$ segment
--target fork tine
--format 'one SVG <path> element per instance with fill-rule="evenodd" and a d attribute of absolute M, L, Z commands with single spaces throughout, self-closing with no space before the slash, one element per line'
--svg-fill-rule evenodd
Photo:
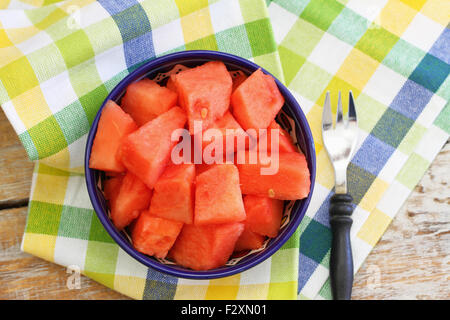
<path fill-rule="evenodd" d="M 322 130 L 325 131 L 332 128 L 333 125 L 331 108 L 330 95 L 329 91 L 327 91 L 325 99 L 322 117 Z"/>
<path fill-rule="evenodd" d="M 349 91 L 349 108 L 348 117 L 348 121 L 357 121 L 356 109 L 355 106 L 352 91 Z"/>
<path fill-rule="evenodd" d="M 344 124 L 343 117 L 343 112 L 341 96 L 341 92 L 339 90 L 338 97 L 338 101 L 336 117 L 336 127 Z"/>

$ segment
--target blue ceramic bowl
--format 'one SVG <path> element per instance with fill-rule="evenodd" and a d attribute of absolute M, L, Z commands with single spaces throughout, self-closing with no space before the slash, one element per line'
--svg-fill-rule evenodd
<path fill-rule="evenodd" d="M 108 216 L 107 204 L 102 192 L 98 186 L 98 182 L 102 175 L 100 171 L 91 169 L 88 165 L 92 146 L 102 108 L 107 100 L 119 102 L 129 84 L 145 77 L 154 78 L 160 73 L 168 72 L 177 64 L 193 67 L 212 60 L 221 60 L 229 70 L 240 70 L 249 75 L 260 67 L 265 74 L 271 74 L 259 66 L 243 58 L 222 52 L 210 51 L 185 51 L 171 54 L 157 58 L 144 64 L 128 75 L 112 90 L 99 110 L 94 120 L 88 136 L 85 154 L 85 176 L 89 195 L 94 209 L 99 219 L 109 234 L 120 247 L 136 260 L 147 266 L 164 273 L 178 277 L 196 279 L 208 279 L 225 277 L 242 272 L 264 261 L 272 255 L 288 240 L 298 227 L 309 205 L 315 180 L 316 162 L 313 138 L 307 120 L 298 103 L 286 87 L 275 78 L 280 91 L 286 100 L 282 110 L 295 121 L 297 141 L 306 157 L 311 176 L 311 192 L 307 198 L 295 202 L 292 209 L 289 223 L 284 227 L 276 238 L 272 238 L 264 250 L 247 256 L 233 266 L 226 266 L 206 271 L 194 271 L 180 266 L 163 264 L 154 258 L 141 253 L 134 249 L 127 236 L 117 230 Z"/>

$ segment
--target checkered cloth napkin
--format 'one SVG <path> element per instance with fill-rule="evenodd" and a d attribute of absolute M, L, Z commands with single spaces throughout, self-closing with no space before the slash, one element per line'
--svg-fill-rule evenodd
<path fill-rule="evenodd" d="M 356 99 L 361 138 L 358 150 L 349 167 L 349 188 L 356 204 L 353 216 L 352 241 L 356 272 L 449 135 L 450 59 L 448 20 L 450 10 L 448 2 L 438 1 L 301 0 L 143 1 L 86 0 L 56 1 L 11 0 L 0 13 L 0 104 L 19 136 L 31 160 L 36 161 L 30 198 L 28 219 L 22 244 L 23 250 L 47 260 L 70 267 L 107 286 L 136 299 L 261 299 L 330 298 L 328 267 L 331 234 L 328 219 L 328 202 L 333 186 L 333 172 L 321 142 L 321 114 L 325 91 L 330 90 L 335 103 L 338 89 L 346 92 L 351 89 Z M 98 108 L 111 89 L 130 72 L 146 61 L 171 52 L 192 49 L 205 49 L 225 51 L 247 58 L 263 66 L 288 85 L 307 115 L 316 143 L 318 173 L 312 202 L 300 227 L 283 248 L 265 262 L 243 273 L 223 279 L 203 281 L 174 278 L 147 268 L 132 259 L 112 241 L 93 212 L 87 193 L 83 173 L 83 159 L 87 133 Z"/>
<path fill-rule="evenodd" d="M 300 227 L 299 299 L 330 299 L 329 262 L 331 235 L 328 216 L 329 200 L 334 181 L 333 170 L 322 143 L 321 132 L 321 118 L 325 92 L 330 90 L 332 102 L 336 107 L 338 89 L 344 92 L 343 106 L 348 104 L 347 91 L 352 90 L 357 108 L 360 137 L 358 148 L 348 168 L 348 188 L 356 203 L 351 234 L 355 271 L 359 268 L 448 138 L 450 131 L 450 44 L 450 30 L 446 27 L 450 21 L 450 2 L 437 0 L 361 0 L 339 1 L 317 0 L 306 1 L 274 0 L 268 7 L 286 83 L 298 100 L 309 121 L 315 141 L 317 160 L 317 176 L 312 202 Z"/>

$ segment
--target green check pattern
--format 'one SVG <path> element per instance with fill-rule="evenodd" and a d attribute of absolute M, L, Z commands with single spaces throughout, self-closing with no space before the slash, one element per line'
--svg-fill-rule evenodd
<path fill-rule="evenodd" d="M 448 86 L 450 69 L 448 55 L 450 51 L 448 22 L 436 13 L 434 4 L 429 1 L 381 1 L 377 3 L 366 1 L 295 1 L 273 0 L 269 6 L 269 14 L 274 30 L 286 83 L 300 102 L 312 127 L 318 161 L 316 186 L 311 205 L 300 227 L 299 299 L 332 299 L 329 281 L 329 262 L 331 235 L 328 217 L 328 201 L 333 192 L 333 172 L 322 144 L 320 128 L 322 108 L 326 91 L 330 91 L 336 103 L 338 89 L 345 93 L 351 89 L 355 97 L 361 138 L 356 154 L 348 167 L 349 190 L 355 201 L 354 221 L 351 235 L 356 272 L 447 139 L 450 131 Z M 442 6 L 441 10 L 448 13 L 449 9 Z"/>

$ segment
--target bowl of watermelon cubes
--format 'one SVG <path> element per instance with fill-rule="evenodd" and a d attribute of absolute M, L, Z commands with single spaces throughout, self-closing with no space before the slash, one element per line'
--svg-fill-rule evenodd
<path fill-rule="evenodd" d="M 298 227 L 309 205 L 315 178 L 315 159 L 314 142 L 307 120 L 298 103 L 286 87 L 268 72 L 254 63 L 230 54 L 213 51 L 184 51 L 163 56 L 143 64 L 127 76 L 113 89 L 99 109 L 88 135 L 85 156 L 85 173 L 88 193 L 98 218 L 114 241 L 133 258 L 147 266 L 172 276 L 195 279 L 208 279 L 224 277 L 242 272 L 264 261 L 282 247 Z"/>

